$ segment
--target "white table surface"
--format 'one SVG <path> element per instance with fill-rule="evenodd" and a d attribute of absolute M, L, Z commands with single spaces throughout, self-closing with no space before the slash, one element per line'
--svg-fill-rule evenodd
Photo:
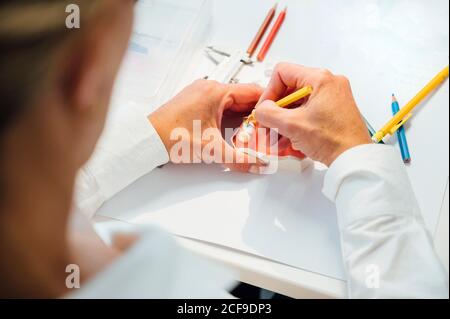
<path fill-rule="evenodd" d="M 239 275 L 241 281 L 261 287 L 296 298 L 346 298 L 346 285 L 344 281 L 338 280 L 278 263 L 273 261 L 220 246 L 185 238 L 179 238 L 181 244 L 205 257 L 234 269 Z M 254 33 L 273 2 L 269 0 L 213 0 L 213 22 L 211 28 L 211 43 L 225 47 L 246 49 Z M 281 56 L 286 60 L 298 62 L 299 58 L 306 64 L 310 61 L 314 63 L 318 60 L 301 53 L 306 44 L 292 39 L 301 39 L 301 32 L 314 32 L 314 30 L 296 30 L 291 23 L 306 18 L 301 8 L 308 8 L 313 0 L 292 1 L 282 1 L 280 5 L 287 4 L 290 9 L 286 24 L 280 34 L 270 52 L 271 57 Z M 446 193 L 443 199 L 439 225 L 434 236 L 437 251 L 448 271 L 449 231 L 449 193 L 447 185 Z M 422 5 L 441 7 L 447 11 L 447 25 L 448 23 L 448 3 L 443 0 L 423 1 L 418 0 L 411 2 L 419 18 Z M 106 230 L 110 227 L 126 226 L 124 222 L 98 216 L 95 220 L 98 229 Z M 369 19 L 376 19 L 370 12 L 375 10 L 382 1 L 364 1 L 367 11 L 368 24 L 377 22 Z M 340 3 L 342 10 L 351 10 L 356 1 L 346 1 Z M 415 31 L 405 28 L 405 36 L 415 36 Z M 323 0 L 325 9 L 332 0 Z M 327 67 L 326 54 L 322 54 L 324 58 L 323 66 Z M 383 123 L 374 123 L 378 126 Z M 333 14 L 332 9 L 328 14 Z M 336 7 L 333 1 L 332 7 Z M 305 19 L 313 19 L 313 16 Z M 322 18 L 327 16 L 322 14 Z"/>

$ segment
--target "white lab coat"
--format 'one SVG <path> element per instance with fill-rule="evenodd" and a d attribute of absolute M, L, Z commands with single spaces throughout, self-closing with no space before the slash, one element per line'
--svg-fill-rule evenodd
<path fill-rule="evenodd" d="M 343 258 L 347 275 L 348 298 L 448 298 L 448 275 L 437 258 L 430 235 L 425 227 L 404 166 L 397 151 L 390 146 L 380 145 L 365 145 L 349 150 L 340 156 L 329 169 L 324 180 L 323 192 L 332 201 L 336 203 Z M 122 257 L 69 297 L 80 298 L 215 298 L 229 297 L 225 290 L 231 286 L 227 276 L 184 251 L 166 234 L 158 230 L 141 231 L 141 239 Z M 77 183 L 76 208 L 90 216 L 108 199 L 140 177 L 168 161 L 168 155 L 157 133 L 143 114 L 130 103 L 124 110 L 111 119 L 92 159 L 81 172 Z"/>

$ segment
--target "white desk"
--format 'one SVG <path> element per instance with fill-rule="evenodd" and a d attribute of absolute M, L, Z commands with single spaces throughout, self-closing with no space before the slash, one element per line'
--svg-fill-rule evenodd
<path fill-rule="evenodd" d="M 180 237 L 180 242 L 188 248 L 215 261 L 228 266 L 237 271 L 242 281 L 293 297 L 302 298 L 313 298 L 322 297 L 343 298 L 346 294 L 345 282 L 310 272 L 291 267 L 268 260 L 223 247 Z M 211 27 L 211 43 L 226 47 L 246 49 L 250 40 L 273 1 L 269 0 L 248 0 L 244 1 L 232 0 L 214 0 L 213 5 L 213 23 Z M 329 65 L 326 58 L 331 52 L 319 52 L 319 57 L 301 53 L 308 49 L 308 44 L 301 41 L 301 32 L 314 32 L 314 30 L 300 30 L 295 28 L 295 21 L 303 20 L 301 25 L 305 25 L 305 19 L 313 19 L 319 16 L 306 17 L 300 14 L 303 8 L 310 8 L 313 0 L 297 1 L 283 1 L 291 8 L 285 25 L 270 52 L 271 57 L 282 57 L 286 60 L 317 66 L 319 60 L 323 58 L 322 66 L 333 68 L 333 65 Z M 435 236 L 436 248 L 448 270 L 449 221 L 449 195 L 448 186 L 442 205 L 439 226 Z M 421 5 L 441 7 L 448 12 L 448 2 L 439 0 L 426 2 L 420 1 L 411 2 L 420 23 L 421 11 Z M 361 5 L 366 7 L 367 21 L 376 28 L 377 16 L 371 13 L 381 4 L 377 1 L 363 1 Z M 98 227 L 103 228 L 125 226 L 124 222 L 98 217 L 96 221 Z M 341 14 L 346 10 L 352 10 L 353 1 L 342 1 L 342 10 L 336 12 L 331 10 L 328 14 Z M 405 28 L 405 37 L 416 36 L 416 30 Z M 323 0 L 325 9 L 329 3 L 331 7 L 336 7 L 336 4 L 331 5 L 330 1 Z M 354 88 L 356 91 L 364 84 L 354 83 Z M 383 124 L 375 122 L 376 127 Z M 348 74 L 352 80 L 354 74 Z M 323 28 L 327 27 L 325 19 Z M 359 97 L 363 102 L 365 98 Z"/>

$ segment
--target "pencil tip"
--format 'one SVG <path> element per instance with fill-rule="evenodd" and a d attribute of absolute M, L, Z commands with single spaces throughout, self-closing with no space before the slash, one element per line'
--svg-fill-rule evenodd
<path fill-rule="evenodd" d="M 392 101 L 395 102 L 397 101 L 395 95 L 396 94 L 392 94 Z"/>
<path fill-rule="evenodd" d="M 286 12 L 287 12 L 288 7 L 286 6 L 283 11 Z"/>
<path fill-rule="evenodd" d="M 278 3 L 275 3 L 275 6 L 274 4 L 273 9 L 275 9 L 276 10 L 278 6 Z"/>

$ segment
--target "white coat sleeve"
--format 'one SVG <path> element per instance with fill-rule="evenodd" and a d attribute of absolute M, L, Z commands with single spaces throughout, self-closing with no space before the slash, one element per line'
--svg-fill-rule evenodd
<path fill-rule="evenodd" d="M 76 210 L 84 213 L 91 218 L 104 202 L 135 181 L 155 168 L 168 162 L 169 158 L 167 151 L 158 134 L 142 111 L 135 108 L 131 104 L 121 109 L 120 113 L 112 115 L 107 124 L 94 153 L 90 160 L 80 171 L 76 183 L 74 205 Z"/>
<path fill-rule="evenodd" d="M 353 298 L 448 298 L 448 275 L 439 261 L 434 249 L 432 239 L 424 224 L 415 196 L 404 166 L 398 153 L 393 147 L 384 145 L 364 145 L 349 150 L 340 156 L 332 165 L 326 175 L 323 190 L 324 194 L 336 204 L 340 231 L 342 252 L 347 275 L 348 297 Z"/>

